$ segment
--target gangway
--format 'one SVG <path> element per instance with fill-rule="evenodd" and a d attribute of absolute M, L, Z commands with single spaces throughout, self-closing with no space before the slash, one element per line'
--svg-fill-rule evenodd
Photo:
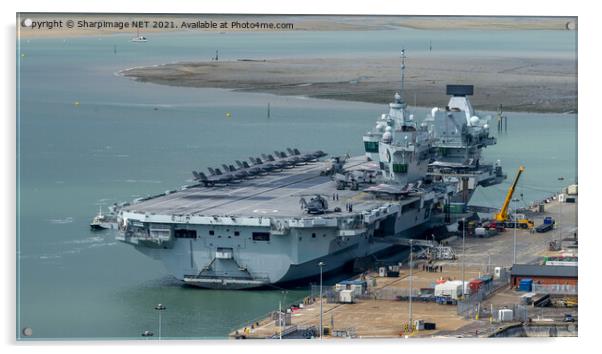
<path fill-rule="evenodd" d="M 444 246 L 440 245 L 437 241 L 432 240 L 416 239 L 399 238 L 389 237 L 384 237 L 386 238 L 376 239 L 377 242 L 384 242 L 389 243 L 395 245 L 410 246 L 410 245 L 419 247 L 426 248 L 426 255 L 428 259 L 433 260 L 455 260 L 456 256 L 454 251 L 452 247 L 448 246 Z"/>

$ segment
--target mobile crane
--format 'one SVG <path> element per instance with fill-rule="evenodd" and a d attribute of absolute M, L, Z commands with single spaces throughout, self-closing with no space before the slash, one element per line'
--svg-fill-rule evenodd
<path fill-rule="evenodd" d="M 517 174 L 513 182 L 509 188 L 505 199 L 502 207 L 499 212 L 495 214 L 493 218 L 492 223 L 490 223 L 489 228 L 493 227 L 494 228 L 505 227 L 512 228 L 516 227 L 526 229 L 530 229 L 534 227 L 534 222 L 528 219 L 523 216 L 517 217 L 517 220 L 511 219 L 508 213 L 508 208 L 513 195 L 516 188 L 516 186 L 521 175 L 524 172 L 525 168 L 524 166 L 520 166 L 518 170 Z"/>

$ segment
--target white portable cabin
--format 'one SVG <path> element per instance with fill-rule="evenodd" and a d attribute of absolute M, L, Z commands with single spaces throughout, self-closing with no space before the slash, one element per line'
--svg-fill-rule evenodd
<path fill-rule="evenodd" d="M 505 322 L 512 321 L 513 319 L 513 310 L 509 309 L 500 309 L 498 312 L 498 316 L 497 320 L 501 322 Z"/>
<path fill-rule="evenodd" d="M 462 281 L 448 281 L 441 284 L 436 284 L 434 291 L 434 295 L 438 297 L 450 297 L 457 300 L 462 294 Z"/>
<path fill-rule="evenodd" d="M 339 293 L 339 302 L 342 303 L 353 303 L 354 301 L 354 291 L 352 290 L 341 290 Z"/>

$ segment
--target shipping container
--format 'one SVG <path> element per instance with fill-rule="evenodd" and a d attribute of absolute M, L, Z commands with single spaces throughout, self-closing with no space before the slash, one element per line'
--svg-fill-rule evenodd
<path fill-rule="evenodd" d="M 474 279 L 469 282 L 470 293 L 473 294 L 478 292 L 483 285 L 484 283 L 483 281 L 478 279 Z"/>
<path fill-rule="evenodd" d="M 532 287 L 533 281 L 532 279 L 527 279 L 521 279 L 520 283 L 519 284 L 519 291 L 523 291 L 530 292 L 532 291 Z"/>
<path fill-rule="evenodd" d="M 478 277 L 479 280 L 483 281 L 483 283 L 487 284 L 493 281 L 493 276 L 489 274 L 485 274 Z"/>

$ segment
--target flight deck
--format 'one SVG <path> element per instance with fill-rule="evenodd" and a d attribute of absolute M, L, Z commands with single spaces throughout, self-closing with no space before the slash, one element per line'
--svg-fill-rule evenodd
<path fill-rule="evenodd" d="M 347 205 L 352 203 L 352 211 L 360 211 L 374 208 L 383 203 L 370 198 L 360 197 L 361 190 L 355 191 L 347 189 L 337 191 L 336 182 L 329 176 L 321 173 L 330 167 L 330 161 L 319 161 L 306 163 L 220 186 L 207 186 L 197 185 L 165 195 L 149 199 L 123 208 L 127 212 L 164 215 L 233 216 L 297 217 L 307 216 L 300 203 L 301 198 L 309 199 L 317 195 L 322 195 L 329 204 L 327 214 L 340 214 L 348 212 Z M 345 164 L 345 169 L 374 169 L 374 163 L 366 161 L 364 155 L 348 159 Z"/>

